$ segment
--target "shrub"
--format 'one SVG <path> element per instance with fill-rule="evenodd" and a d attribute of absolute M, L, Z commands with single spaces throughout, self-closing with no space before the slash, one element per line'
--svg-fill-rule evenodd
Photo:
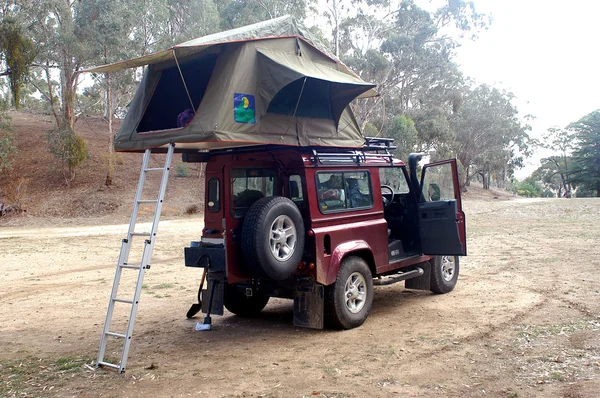
<path fill-rule="evenodd" d="M 0 216 L 5 214 L 14 213 L 19 214 L 25 211 L 23 205 L 26 195 L 27 187 L 30 181 L 24 178 L 20 178 L 16 181 L 14 181 L 7 186 L 5 190 L 5 198 L 6 202 L 1 210 Z"/>
<path fill-rule="evenodd" d="M 190 175 L 188 164 L 181 162 L 176 165 L 176 176 L 179 177 L 189 177 Z"/>
<path fill-rule="evenodd" d="M 12 166 L 12 162 L 17 151 L 16 142 L 16 136 L 13 130 L 9 117 L 0 111 L 0 171 L 8 169 Z"/>
<path fill-rule="evenodd" d="M 87 146 L 85 140 L 74 132 L 71 128 L 59 128 L 52 130 L 48 133 L 49 151 L 53 154 L 56 159 L 60 161 L 63 168 L 63 175 L 68 186 L 75 176 L 75 169 L 83 163 L 88 157 Z"/>
<path fill-rule="evenodd" d="M 194 204 L 195 205 L 191 205 L 186 208 L 185 213 L 189 215 L 196 214 L 200 212 L 200 208 L 199 206 Z"/>

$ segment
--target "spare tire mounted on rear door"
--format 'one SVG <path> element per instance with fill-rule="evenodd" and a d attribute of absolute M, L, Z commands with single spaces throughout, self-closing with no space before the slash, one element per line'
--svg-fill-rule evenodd
<path fill-rule="evenodd" d="M 246 215 L 242 228 L 242 249 L 245 261 L 253 273 L 260 277 L 265 277 L 277 280 L 288 279 L 297 268 L 302 258 L 304 247 L 305 231 L 300 211 L 291 199 L 279 196 L 261 198 L 252 204 Z"/>

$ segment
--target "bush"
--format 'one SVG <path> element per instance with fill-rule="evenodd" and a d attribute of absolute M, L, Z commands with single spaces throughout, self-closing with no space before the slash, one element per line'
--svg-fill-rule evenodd
<path fill-rule="evenodd" d="M 19 214 L 25 211 L 23 205 L 26 195 L 27 187 L 30 181 L 24 178 L 19 178 L 18 180 L 13 182 L 9 184 L 5 190 L 5 198 L 6 202 L 2 208 L 0 214 L 0 216 L 11 213 Z"/>
<path fill-rule="evenodd" d="M 200 208 L 199 206 L 194 204 L 195 205 L 191 205 L 186 208 L 185 213 L 189 215 L 196 214 L 200 212 Z"/>
<path fill-rule="evenodd" d="M 59 128 L 52 130 L 48 133 L 49 151 L 53 154 L 56 159 L 60 161 L 63 168 L 63 175 L 68 186 L 75 176 L 75 169 L 83 163 L 88 157 L 87 146 L 85 140 L 74 132 L 71 128 Z"/>
<path fill-rule="evenodd" d="M 16 142 L 16 136 L 13 130 L 10 122 L 10 118 L 0 111 L 0 172 L 11 167 L 12 166 L 12 162 L 17 151 Z"/>
<path fill-rule="evenodd" d="M 186 163 L 181 162 L 176 165 L 176 176 L 179 177 L 189 177 L 190 175 L 189 168 L 187 164 L 188 163 Z"/>

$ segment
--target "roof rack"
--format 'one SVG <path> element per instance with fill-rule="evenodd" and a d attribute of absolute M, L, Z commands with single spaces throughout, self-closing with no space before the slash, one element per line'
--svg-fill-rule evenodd
<path fill-rule="evenodd" d="M 366 156 L 363 150 L 346 150 L 336 151 L 330 148 L 328 152 L 324 152 L 322 149 L 312 149 L 315 165 L 322 164 L 360 164 L 366 161 Z"/>
<path fill-rule="evenodd" d="M 397 146 L 393 145 L 394 138 L 374 137 L 365 137 L 365 143 L 364 150 L 376 150 L 374 151 L 383 150 L 393 150 L 397 148 Z"/>
<path fill-rule="evenodd" d="M 326 150 L 319 148 L 318 149 L 312 148 L 315 165 L 322 164 L 359 164 L 363 163 L 367 160 L 368 152 L 372 152 L 372 155 L 377 156 L 393 164 L 393 156 L 389 151 L 398 148 L 393 143 L 394 139 L 390 138 L 366 137 L 364 146 L 360 149 L 342 149 L 336 150 L 331 148 Z"/>

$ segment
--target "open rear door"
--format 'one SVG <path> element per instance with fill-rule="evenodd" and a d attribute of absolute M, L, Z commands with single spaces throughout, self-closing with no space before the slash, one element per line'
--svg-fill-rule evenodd
<path fill-rule="evenodd" d="M 419 204 L 419 212 L 421 248 L 423 254 L 432 255 L 466 255 L 466 237 L 465 216 L 462 208 L 456 160 L 452 159 L 424 165 L 421 180 L 421 200 Z"/>

